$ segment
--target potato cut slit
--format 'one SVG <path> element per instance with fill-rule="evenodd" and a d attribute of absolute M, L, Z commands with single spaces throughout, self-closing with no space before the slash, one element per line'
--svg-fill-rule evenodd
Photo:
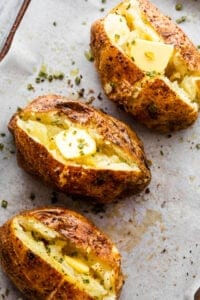
<path fill-rule="evenodd" d="M 171 89 L 180 96 L 181 96 L 183 101 L 197 109 L 197 106 L 200 102 L 200 72 L 189 71 L 178 50 L 171 44 L 166 44 L 162 38 L 157 33 L 145 16 L 141 13 L 138 0 L 132 0 L 130 1 L 125 1 L 118 6 L 116 10 L 107 15 L 104 22 L 105 26 L 105 30 L 111 42 L 133 61 L 144 73 L 146 75 L 145 80 L 153 81 L 158 78 L 162 78 Z M 142 86 L 144 79 L 137 83 L 137 84 Z"/>
<path fill-rule="evenodd" d="M 76 285 L 80 289 L 87 292 L 91 296 L 98 300 L 112 300 L 116 299 L 114 271 L 107 265 L 91 253 L 91 250 L 85 251 L 79 249 L 66 238 L 60 235 L 60 234 L 34 218 L 28 218 L 21 216 L 15 218 L 12 225 L 16 235 L 27 248 L 42 259 L 44 260 L 61 274 L 69 282 Z"/>
<path fill-rule="evenodd" d="M 95 129 L 91 128 L 78 127 L 68 121 L 65 117 L 59 116 L 59 123 L 57 114 L 42 114 L 36 113 L 28 117 L 24 116 L 18 119 L 17 122 L 20 128 L 24 130 L 29 136 L 47 148 L 48 152 L 50 152 L 54 158 L 63 163 L 73 165 L 81 165 L 87 168 L 121 170 L 131 171 L 133 170 L 137 172 L 139 169 L 135 161 L 130 160 L 120 149 L 118 146 L 104 139 Z"/>

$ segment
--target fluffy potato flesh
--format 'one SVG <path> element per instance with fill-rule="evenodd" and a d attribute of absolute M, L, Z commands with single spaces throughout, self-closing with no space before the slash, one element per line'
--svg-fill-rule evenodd
<path fill-rule="evenodd" d="M 59 233 L 32 217 L 20 216 L 14 218 L 12 226 L 16 237 L 20 239 L 23 244 L 37 256 L 38 256 L 46 262 L 53 268 L 62 275 L 63 278 L 70 283 L 75 285 L 78 289 L 84 291 L 94 299 L 101 300 L 112 300 L 116 299 L 115 282 L 115 274 L 112 268 L 93 255 L 90 248 L 88 247 L 87 252 L 82 252 L 73 244 L 68 240 L 63 238 Z M 116 249 L 113 245 L 113 250 L 115 253 Z"/>
<path fill-rule="evenodd" d="M 163 41 L 162 37 L 158 35 L 145 16 L 142 14 L 137 0 L 123 1 L 115 10 L 106 16 L 104 23 L 106 32 L 111 42 L 133 61 L 146 75 L 141 81 L 137 83 L 138 88 L 147 80 L 154 80 L 165 77 L 170 89 L 179 95 L 185 95 L 180 99 L 197 109 L 197 105 L 200 101 L 200 97 L 199 72 L 189 71 L 184 61 L 181 57 L 177 49 L 173 45 L 167 44 Z"/>
<path fill-rule="evenodd" d="M 94 128 L 86 128 L 73 124 L 67 119 L 55 113 L 33 113 L 30 115 L 22 118 L 18 118 L 17 125 L 27 133 L 32 138 L 47 148 L 48 152 L 52 154 L 55 159 L 65 164 L 76 165 L 81 165 L 87 168 L 103 169 L 122 170 L 129 171 L 133 170 L 137 172 L 139 169 L 136 163 L 131 160 L 115 145 L 109 141 L 104 139 Z"/>

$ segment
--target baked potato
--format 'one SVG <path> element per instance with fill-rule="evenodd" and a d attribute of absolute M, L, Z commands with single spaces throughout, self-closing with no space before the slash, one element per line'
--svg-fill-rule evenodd
<path fill-rule="evenodd" d="M 133 115 L 134 119 L 139 121 L 148 127 L 163 132 L 167 132 L 182 129 L 187 127 L 195 121 L 198 115 L 198 108 L 200 100 L 200 53 L 181 29 L 168 17 L 163 15 L 152 3 L 147 0 L 125 0 L 112 10 L 102 19 L 96 21 L 92 24 L 91 31 L 91 48 L 104 91 L 108 98 L 121 105 L 129 112 Z"/>
<path fill-rule="evenodd" d="M 135 193 L 142 190 L 150 181 L 150 172 L 147 166 L 142 144 L 136 135 L 127 125 L 116 119 L 81 102 L 68 100 L 67 98 L 56 95 L 40 96 L 25 108 L 16 113 L 12 118 L 9 124 L 9 128 L 14 135 L 17 151 L 19 165 L 27 171 L 35 175 L 59 190 L 72 195 L 80 195 L 88 197 L 103 203 L 107 203 L 118 197 Z"/>
<path fill-rule="evenodd" d="M 77 213 L 64 208 L 46 207 L 48 208 L 39 208 L 23 212 L 15 216 L 4 224 L 0 229 L 0 263 L 5 272 L 28 300 L 34 299 L 39 300 L 51 299 L 52 300 L 90 300 L 94 299 L 99 300 L 113 300 L 118 298 L 123 284 L 123 276 L 121 270 L 121 257 L 116 247 L 107 236 L 98 229 L 88 219 Z"/>

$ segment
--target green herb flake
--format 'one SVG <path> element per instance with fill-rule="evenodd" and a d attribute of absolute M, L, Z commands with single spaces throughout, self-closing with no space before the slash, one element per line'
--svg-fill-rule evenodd
<path fill-rule="evenodd" d="M 28 85 L 27 83 L 27 90 L 29 91 L 33 91 L 34 89 L 33 85 L 29 83 Z"/>
<path fill-rule="evenodd" d="M 64 259 L 62 257 L 59 259 L 59 263 L 63 263 Z"/>
<path fill-rule="evenodd" d="M 131 6 L 130 2 L 126 8 L 126 10 L 129 10 Z"/>
<path fill-rule="evenodd" d="M 33 238 L 36 242 L 41 241 L 41 237 L 39 237 L 38 233 L 33 231 L 31 231 L 32 238 Z"/>
<path fill-rule="evenodd" d="M 90 49 L 89 51 L 85 51 L 84 54 L 87 60 L 91 62 L 95 61 L 94 60 L 94 57 Z"/>
<path fill-rule="evenodd" d="M 53 79 L 53 75 L 49 74 L 51 75 L 48 75 L 48 80 L 50 83 Z"/>
<path fill-rule="evenodd" d="M 46 72 L 42 71 L 40 71 L 38 75 L 39 77 L 44 78 L 46 79 L 48 75 L 47 74 Z"/>
<path fill-rule="evenodd" d="M 153 103 L 151 103 L 147 106 L 147 110 L 148 114 L 151 119 L 157 119 L 158 115 L 158 109 L 155 103 L 151 102 Z"/>
<path fill-rule="evenodd" d="M 106 9 L 102 8 L 101 7 L 100 12 L 104 12 L 104 10 Z"/>
<path fill-rule="evenodd" d="M 84 153 L 81 149 L 79 153 L 82 157 L 84 154 Z"/>
<path fill-rule="evenodd" d="M 115 36 L 115 41 L 118 41 L 120 39 L 120 35 L 119 34 L 115 34 L 114 38 Z"/>
<path fill-rule="evenodd" d="M 200 45 L 197 45 L 197 49 L 200 49 Z"/>
<path fill-rule="evenodd" d="M 147 71 L 146 74 L 148 76 L 151 78 L 157 76 L 155 75 L 159 75 L 160 74 L 155 71 Z"/>
<path fill-rule="evenodd" d="M 81 77 L 79 76 L 78 75 L 75 79 L 75 83 L 76 85 L 80 85 L 81 81 Z"/>
<path fill-rule="evenodd" d="M 2 200 L 1 203 L 1 207 L 5 209 L 6 209 L 8 205 L 8 201 L 4 200 Z"/>
<path fill-rule="evenodd" d="M 196 144 L 196 149 L 199 150 L 200 150 L 200 143 Z"/>
<path fill-rule="evenodd" d="M 40 83 L 41 82 L 41 78 L 40 77 L 36 77 L 35 81 L 36 83 Z"/>
<path fill-rule="evenodd" d="M 183 4 L 181 3 L 177 3 L 175 7 L 175 8 L 177 11 L 181 11 L 183 8 Z"/>
<path fill-rule="evenodd" d="M 1 152 L 4 148 L 4 144 L 2 143 L 0 143 L 0 150 Z"/>
<path fill-rule="evenodd" d="M 57 72 L 53 74 L 53 78 L 56 79 L 63 80 L 64 78 L 64 73 L 60 72 Z"/>
<path fill-rule="evenodd" d="M 53 26 L 57 26 L 57 22 L 54 21 L 53 24 Z"/>
<path fill-rule="evenodd" d="M 179 24 L 185 22 L 187 18 L 186 16 L 183 16 L 181 17 L 175 21 L 177 22 L 175 23 Z"/>
<path fill-rule="evenodd" d="M 106 3 L 106 0 L 101 0 L 102 3 Z"/>
<path fill-rule="evenodd" d="M 164 153 L 161 149 L 160 151 L 160 155 L 163 156 L 164 156 Z"/>
<path fill-rule="evenodd" d="M 89 282 L 89 279 L 87 279 L 83 278 L 82 280 L 84 284 L 89 284 L 90 280 Z"/>
<path fill-rule="evenodd" d="M 76 76 L 79 74 L 79 69 L 77 68 L 78 69 L 74 69 L 70 71 L 70 75 L 75 77 Z"/>
<path fill-rule="evenodd" d="M 117 87 L 116 86 L 116 83 L 112 82 L 110 82 L 110 86 L 113 88 Z"/>
<path fill-rule="evenodd" d="M 1 137 L 5 137 L 7 135 L 5 133 L 1 133 L 1 135 L 0 133 Z"/>
<path fill-rule="evenodd" d="M 45 245 L 45 248 L 48 255 L 50 255 L 51 251 L 51 248 L 47 245 Z"/>
<path fill-rule="evenodd" d="M 42 65 L 38 75 L 39 77 L 44 78 L 46 79 L 48 75 L 47 76 L 46 66 L 44 65 Z"/>
<path fill-rule="evenodd" d="M 17 113 L 19 113 L 23 110 L 22 109 L 21 107 L 17 107 Z"/>

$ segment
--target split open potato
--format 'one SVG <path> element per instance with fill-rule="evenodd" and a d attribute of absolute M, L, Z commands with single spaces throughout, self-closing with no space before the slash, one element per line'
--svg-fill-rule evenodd
<path fill-rule="evenodd" d="M 198 108 L 200 101 L 200 53 L 181 29 L 168 17 L 163 15 L 152 3 L 147 0 L 124 0 L 102 19 L 98 20 L 92 25 L 91 32 L 91 47 L 94 57 L 96 67 L 99 73 L 104 90 L 108 98 L 123 106 L 129 112 L 133 115 L 134 119 L 139 121 L 150 128 L 165 132 L 182 129 L 187 127 L 195 121 L 198 115 Z"/>
<path fill-rule="evenodd" d="M 121 257 L 117 249 L 110 239 L 93 224 L 87 219 L 78 213 L 62 208 L 48 207 L 46 208 L 40 208 L 20 213 L 9 220 L 0 228 L 0 263 L 6 273 L 28 300 L 59 300 L 111 300 L 118 299 L 123 283 L 123 276 L 121 270 Z"/>
<path fill-rule="evenodd" d="M 131 129 L 127 125 L 116 119 L 81 102 L 68 100 L 67 98 L 56 95 L 49 95 L 37 98 L 25 108 L 16 113 L 12 118 L 9 124 L 9 128 L 14 135 L 17 151 L 19 165 L 30 173 L 35 175 L 59 190 L 69 194 L 73 194 L 91 197 L 101 202 L 107 203 L 118 197 L 135 193 L 142 190 L 150 182 L 150 172 L 147 166 L 142 143 Z"/>

